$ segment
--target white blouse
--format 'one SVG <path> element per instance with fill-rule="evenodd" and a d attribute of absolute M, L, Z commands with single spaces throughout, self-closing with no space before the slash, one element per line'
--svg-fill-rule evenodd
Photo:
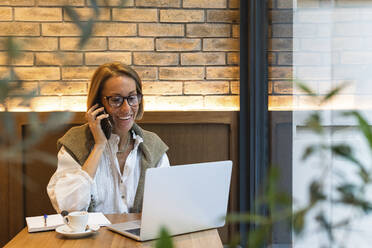
<path fill-rule="evenodd" d="M 47 191 L 53 206 L 58 213 L 64 210 L 70 211 L 87 210 L 89 206 L 91 199 L 95 202 L 95 211 L 107 214 L 114 213 L 128 213 L 133 206 L 141 171 L 141 150 L 138 149 L 139 144 L 144 141 L 141 137 L 132 132 L 132 136 L 135 142 L 134 147 L 128 156 L 125 163 L 123 174 L 122 175 L 116 154 L 120 137 L 113 133 L 108 141 L 102 156 L 94 178 L 90 177 L 62 146 L 58 154 L 58 166 L 56 171 L 51 178 L 47 187 Z M 166 167 L 170 166 L 166 152 L 155 167 Z"/>

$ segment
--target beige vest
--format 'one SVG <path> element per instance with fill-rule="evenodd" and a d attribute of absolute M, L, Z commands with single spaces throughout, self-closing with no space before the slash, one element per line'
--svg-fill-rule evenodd
<path fill-rule="evenodd" d="M 165 143 L 154 133 L 142 129 L 135 123 L 132 128 L 135 133 L 143 138 L 143 142 L 138 146 L 142 152 L 141 165 L 141 171 L 133 208 L 130 209 L 130 212 L 138 213 L 142 211 L 142 205 L 144 190 L 145 173 L 146 169 L 155 167 L 163 155 L 168 149 Z M 89 128 L 88 124 L 84 124 L 84 125 L 71 128 L 64 136 L 57 141 L 57 149 L 59 150 L 63 144 L 69 154 L 82 166 L 88 157 L 94 145 L 94 139 Z M 89 211 L 94 211 L 95 204 L 92 200 L 89 207 Z"/>

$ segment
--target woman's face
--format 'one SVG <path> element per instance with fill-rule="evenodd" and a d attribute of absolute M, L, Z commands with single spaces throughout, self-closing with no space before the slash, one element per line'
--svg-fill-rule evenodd
<path fill-rule="evenodd" d="M 120 96 L 125 97 L 132 96 L 137 94 L 135 81 L 130 77 L 124 75 L 122 76 L 115 76 L 108 79 L 104 84 L 101 94 L 101 100 L 105 108 L 107 113 L 111 116 L 114 123 L 114 132 L 118 134 L 125 134 L 131 129 L 133 125 L 138 112 L 139 107 L 139 103 L 131 106 L 129 105 L 127 100 L 125 99 L 120 107 L 111 107 L 106 97 Z"/>

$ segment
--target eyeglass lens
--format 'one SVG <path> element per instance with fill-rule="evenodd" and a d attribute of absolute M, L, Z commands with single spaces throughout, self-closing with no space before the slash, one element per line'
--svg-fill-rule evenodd
<path fill-rule="evenodd" d="M 138 105 L 141 99 L 141 95 L 131 95 L 126 97 L 120 96 L 108 96 L 106 97 L 110 106 L 113 107 L 120 107 L 124 102 L 124 100 L 127 100 L 128 105 L 133 106 Z"/>

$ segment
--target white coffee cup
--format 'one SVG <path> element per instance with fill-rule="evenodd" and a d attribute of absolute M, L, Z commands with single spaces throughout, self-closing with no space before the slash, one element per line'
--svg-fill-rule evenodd
<path fill-rule="evenodd" d="M 70 228 L 72 232 L 83 232 L 87 229 L 86 228 L 88 221 L 88 212 L 84 211 L 75 211 L 77 212 L 72 212 L 65 216 L 63 218 L 64 223 Z"/>

